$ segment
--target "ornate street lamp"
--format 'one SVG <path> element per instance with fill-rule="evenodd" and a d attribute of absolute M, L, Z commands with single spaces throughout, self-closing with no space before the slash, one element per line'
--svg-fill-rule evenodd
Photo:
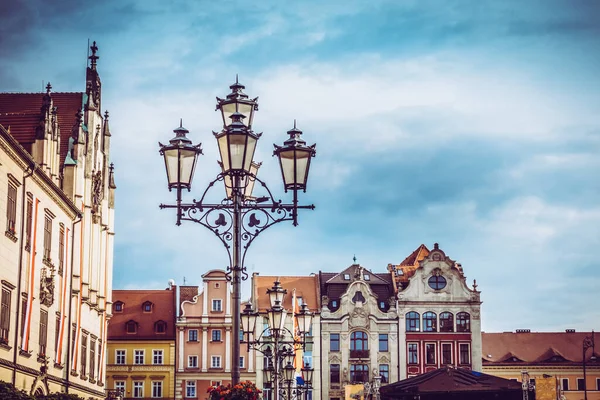
<path fill-rule="evenodd" d="M 298 209 L 314 209 L 314 205 L 298 205 L 297 192 L 301 190 L 305 191 L 311 157 L 315 156 L 315 146 L 307 147 L 300 137 L 301 132 L 294 127 L 283 147 L 276 146 L 275 152 L 279 157 L 284 179 L 284 190 L 293 190 L 293 203 L 287 204 L 275 199 L 264 182 L 256 176 L 260 164 L 253 160 L 260 133 L 255 133 L 252 129 L 255 112 L 258 108 L 257 98 L 251 99 L 243 92 L 244 86 L 237 81 L 230 86 L 231 92 L 224 100 L 217 97 L 217 110 L 221 111 L 223 129 L 219 132 L 213 132 L 219 148 L 221 171 L 208 186 L 198 201 L 183 204 L 181 198 L 182 189 L 190 190 L 197 158 L 202 152 L 200 145 L 194 146 L 186 136 L 189 132 L 182 125 L 174 131 L 176 135 L 167 145 L 160 144 L 160 154 L 164 156 L 169 190 L 177 188 L 177 203 L 173 205 L 161 204 L 160 208 L 177 208 L 177 226 L 184 220 L 198 223 L 209 229 L 220 239 L 228 253 L 230 263 L 227 269 L 227 279 L 233 282 L 233 316 L 240 316 L 241 281 L 248 277 L 244 263 L 247 250 L 256 237 L 267 228 L 282 221 L 292 221 L 296 227 Z M 249 333 L 257 321 L 255 317 L 249 315 L 233 318 L 232 363 L 231 379 L 234 386 L 240 379 L 239 357 L 240 353 L 240 341 L 239 336 L 240 322 L 244 321 L 243 332 L 248 333 L 248 342 L 253 341 Z M 207 194 L 217 181 L 224 181 L 227 197 L 220 202 L 208 203 L 205 199 Z M 256 180 L 269 195 L 257 198 L 251 195 Z M 285 312 L 278 316 L 272 315 L 282 323 L 278 327 L 284 327 Z M 279 291 L 276 295 L 281 308 L 283 304 L 283 296 Z M 276 305 L 272 298 L 272 309 Z"/>
<path fill-rule="evenodd" d="M 588 349 L 592 348 L 592 354 L 589 361 L 595 361 L 595 350 L 594 333 L 593 329 L 591 335 L 585 337 L 582 344 L 583 354 L 582 360 L 583 364 L 583 373 L 584 395 L 584 400 L 587 400 L 587 394 L 586 373 L 586 353 Z"/>
<path fill-rule="evenodd" d="M 280 281 L 275 281 L 273 287 L 266 290 L 270 300 L 273 304 L 266 312 L 268 327 L 256 334 L 256 319 L 260 317 L 260 313 L 253 311 L 251 303 L 246 305 L 241 317 L 244 341 L 248 347 L 262 353 L 266 361 L 263 371 L 265 382 L 270 384 L 276 399 L 283 397 L 289 400 L 293 398 L 301 399 L 301 394 L 309 391 L 313 376 L 313 369 L 306 365 L 301 368 L 304 385 L 295 383 L 295 372 L 294 361 L 298 349 L 305 349 L 309 342 L 306 337 L 311 328 L 313 315 L 308 309 L 307 305 L 303 304 L 300 311 L 296 312 L 293 316 L 298 322 L 300 336 L 290 330 L 285 326 L 288 319 L 288 313 L 281 305 L 287 291 L 281 287 Z M 292 390 L 293 385 L 297 386 Z"/>

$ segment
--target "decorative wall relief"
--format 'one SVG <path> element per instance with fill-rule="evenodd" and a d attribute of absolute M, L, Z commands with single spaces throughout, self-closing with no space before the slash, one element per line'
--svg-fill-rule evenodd
<path fill-rule="evenodd" d="M 368 315 L 369 315 L 365 308 L 361 307 L 356 307 L 350 315 L 349 323 L 350 327 L 367 327 L 369 319 Z"/>
<path fill-rule="evenodd" d="M 53 304 L 54 300 L 54 277 L 51 271 L 48 276 L 48 272 L 47 268 L 41 268 L 40 293 L 40 300 L 41 304 L 49 307 Z"/>

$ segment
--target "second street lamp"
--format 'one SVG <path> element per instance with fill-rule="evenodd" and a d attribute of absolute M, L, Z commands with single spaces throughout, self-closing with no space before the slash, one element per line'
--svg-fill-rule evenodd
<path fill-rule="evenodd" d="M 261 164 L 252 160 L 261 134 L 252 130 L 254 114 L 258 107 L 257 98 L 251 99 L 243 92 L 244 86 L 237 81 L 230 86 L 231 92 L 225 99 L 217 98 L 217 110 L 221 111 L 223 130 L 213 133 L 217 141 L 220 157 L 221 171 L 205 190 L 198 201 L 183 204 L 181 196 L 182 188 L 190 191 L 197 157 L 202 152 L 200 145 L 194 146 L 186 135 L 190 132 L 181 125 L 174 131 L 176 135 L 167 145 L 160 144 L 160 154 L 164 156 L 169 190 L 177 189 L 177 204 L 161 204 L 160 208 L 177 208 L 177 226 L 183 221 L 196 222 L 211 230 L 222 242 L 229 256 L 226 278 L 232 282 L 233 292 L 232 345 L 231 378 L 233 386 L 240 381 L 239 359 L 240 355 L 240 316 L 241 282 L 248 277 L 244 263 L 246 252 L 253 241 L 262 231 L 279 222 L 292 221 L 296 227 L 299 209 L 314 209 L 314 205 L 298 205 L 297 190 L 305 191 L 311 157 L 315 156 L 315 145 L 309 146 L 300 138 L 301 132 L 295 127 L 289 133 L 290 137 L 282 147 L 277 146 L 274 155 L 278 155 L 284 178 L 284 191 L 293 190 L 293 203 L 287 204 L 275 199 L 265 183 L 256 176 Z M 205 197 L 217 181 L 224 181 L 227 196 L 218 202 L 209 203 Z M 265 197 L 256 198 L 251 195 L 256 180 L 267 193 Z M 291 164 L 293 169 L 293 177 L 289 174 Z"/>

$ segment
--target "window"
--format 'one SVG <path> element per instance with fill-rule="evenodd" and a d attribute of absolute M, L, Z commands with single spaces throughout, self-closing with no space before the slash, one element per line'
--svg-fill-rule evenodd
<path fill-rule="evenodd" d="M 61 317 L 59 313 L 56 317 L 55 330 L 55 350 L 58 351 L 59 345 L 60 327 L 61 321 Z"/>
<path fill-rule="evenodd" d="M 389 351 L 388 342 L 388 334 L 379 334 L 379 351 L 381 352 L 385 352 Z"/>
<path fill-rule="evenodd" d="M 385 301 L 380 301 L 379 304 L 379 309 L 382 311 L 387 311 L 387 305 Z"/>
<path fill-rule="evenodd" d="M 577 378 L 577 390 L 579 391 L 583 391 L 585 387 L 584 380 L 583 378 Z"/>
<path fill-rule="evenodd" d="M 452 332 L 454 331 L 454 327 L 453 314 L 449 312 L 442 312 L 440 315 L 440 332 Z"/>
<path fill-rule="evenodd" d="M 197 342 L 198 340 L 198 330 L 194 329 L 190 329 L 188 332 L 188 341 L 193 342 Z"/>
<path fill-rule="evenodd" d="M 239 363 L 239 368 L 241 368 L 241 369 L 245 368 L 245 364 L 244 360 L 245 361 L 243 356 L 240 356 Z"/>
<path fill-rule="evenodd" d="M 364 364 L 350 364 L 350 381 L 353 383 L 368 382 L 369 380 L 368 365 Z"/>
<path fill-rule="evenodd" d="M 32 197 L 28 196 L 27 200 L 26 217 L 26 227 L 25 225 L 26 233 L 26 237 L 25 248 L 28 252 L 29 251 L 31 247 L 31 237 L 32 221 L 33 205 L 33 201 Z"/>
<path fill-rule="evenodd" d="M 420 330 L 420 317 L 419 313 L 413 311 L 406 314 L 406 331 L 409 332 L 419 332 Z"/>
<path fill-rule="evenodd" d="M 599 391 L 600 391 L 600 378 L 596 378 L 596 390 Z"/>
<path fill-rule="evenodd" d="M 47 338 L 48 317 L 48 313 L 45 309 L 40 311 L 39 335 L 39 356 L 43 357 L 46 356 Z"/>
<path fill-rule="evenodd" d="M 196 396 L 196 381 L 186 381 L 186 397 L 195 398 Z"/>
<path fill-rule="evenodd" d="M 145 364 L 144 363 L 145 351 L 143 350 L 134 350 L 134 364 L 139 365 Z"/>
<path fill-rule="evenodd" d="M 212 341 L 215 342 L 220 342 L 221 340 L 221 330 L 214 329 L 211 334 L 212 336 Z"/>
<path fill-rule="evenodd" d="M 144 382 L 142 381 L 134 381 L 133 384 L 133 397 L 136 398 L 143 398 L 144 396 Z"/>
<path fill-rule="evenodd" d="M 333 383 L 340 383 L 340 364 L 330 364 L 330 382 Z"/>
<path fill-rule="evenodd" d="M 364 274 L 363 276 L 365 281 L 370 281 L 370 275 L 368 274 Z"/>
<path fill-rule="evenodd" d="M 16 218 L 17 212 L 16 208 L 17 196 L 17 186 L 12 182 L 8 183 L 7 208 L 7 222 L 6 233 L 13 237 L 15 236 L 16 232 Z"/>
<path fill-rule="evenodd" d="M 379 373 L 381 377 L 381 383 L 389 383 L 389 365 L 387 364 L 380 364 L 379 367 Z"/>
<path fill-rule="evenodd" d="M 118 365 L 124 365 L 126 362 L 126 350 L 116 350 L 115 357 L 115 363 Z"/>
<path fill-rule="evenodd" d="M 198 368 L 198 356 L 196 355 L 192 355 L 188 356 L 188 368 Z"/>
<path fill-rule="evenodd" d="M 2 287 L 1 307 L 0 312 L 0 343 L 8 344 L 9 339 L 10 319 L 11 292 L 8 288 Z"/>
<path fill-rule="evenodd" d="M 98 350 L 97 361 L 99 368 L 102 364 L 101 365 L 102 358 L 102 348 L 103 350 L 102 343 L 102 339 L 99 339 L 98 342 Z M 98 381 L 98 383 L 101 384 L 102 382 L 102 377 L 99 372 Z"/>
<path fill-rule="evenodd" d="M 434 343 L 427 343 L 425 346 L 425 363 L 429 365 L 435 365 L 436 363 L 436 344 Z"/>
<path fill-rule="evenodd" d="M 471 363 L 470 357 L 469 344 L 465 343 L 460 343 L 459 346 L 459 358 L 460 364 L 465 365 L 467 365 Z"/>
<path fill-rule="evenodd" d="M 52 217 L 46 213 L 44 227 L 44 247 L 43 260 L 50 262 L 51 258 L 52 231 Z"/>
<path fill-rule="evenodd" d="M 114 384 L 114 389 L 121 392 L 121 393 L 125 393 L 125 381 L 115 381 Z"/>
<path fill-rule="evenodd" d="M 357 332 L 352 332 L 350 338 L 350 350 L 368 350 L 368 336 L 365 332 L 359 331 L 355 331 Z"/>
<path fill-rule="evenodd" d="M 152 312 L 152 303 L 148 301 L 145 301 L 142 306 L 143 312 L 147 313 Z"/>
<path fill-rule="evenodd" d="M 444 365 L 448 365 L 452 364 L 452 345 L 449 343 L 442 343 L 441 348 L 442 346 L 442 364 Z"/>
<path fill-rule="evenodd" d="M 162 395 L 162 381 L 153 381 L 152 384 L 152 397 L 155 398 L 160 398 L 164 397 Z"/>
<path fill-rule="evenodd" d="M 217 387 L 215 386 L 220 386 L 222 383 L 222 381 L 212 380 L 210 382 L 210 386 Z"/>
<path fill-rule="evenodd" d="M 348 274 L 344 274 L 343 278 L 345 279 L 343 280 L 350 280 L 350 275 Z"/>
<path fill-rule="evenodd" d="M 119 301 L 118 300 L 115 304 L 114 302 L 114 311 L 117 312 L 121 312 L 123 311 L 123 307 L 124 303 Z"/>
<path fill-rule="evenodd" d="M 262 399 L 265 400 L 273 400 L 273 391 L 270 382 L 267 382 L 263 383 L 262 395 Z"/>
<path fill-rule="evenodd" d="M 340 334 L 338 333 L 332 333 L 330 336 L 330 351 L 340 351 Z"/>
<path fill-rule="evenodd" d="M 457 314 L 456 319 L 456 331 L 459 332 L 470 332 L 470 315 L 465 312 L 461 312 Z"/>
<path fill-rule="evenodd" d="M 166 322 L 162 321 L 157 321 L 154 326 L 155 332 L 155 333 L 160 334 L 165 334 L 166 332 Z"/>
<path fill-rule="evenodd" d="M 163 350 L 153 350 L 153 364 L 156 365 L 162 365 L 163 363 Z"/>
<path fill-rule="evenodd" d="M 135 334 L 137 331 L 137 323 L 134 321 L 130 321 L 126 323 L 126 332 L 129 334 Z"/>
<path fill-rule="evenodd" d="M 59 261 L 58 266 L 58 273 L 61 277 L 63 275 L 64 261 L 64 254 L 65 246 L 64 244 L 65 230 L 64 226 L 61 222 L 60 226 L 59 235 L 59 246 L 58 250 L 59 252 L 58 257 Z"/>
<path fill-rule="evenodd" d="M 221 368 L 221 357 L 219 356 L 211 356 L 211 368 Z"/>
<path fill-rule="evenodd" d="M 423 331 L 426 332 L 436 332 L 437 330 L 437 316 L 435 313 L 431 312 L 427 312 L 423 314 Z"/>
<path fill-rule="evenodd" d="M 417 343 L 409 343 L 408 346 L 408 363 L 411 364 L 418 364 L 418 347 Z"/>
<path fill-rule="evenodd" d="M 334 299 L 335 300 L 330 300 L 329 307 L 331 311 L 336 311 L 339 307 L 339 301 Z"/>
<path fill-rule="evenodd" d="M 222 300 L 218 299 L 213 299 L 212 302 L 212 311 L 219 312 L 223 311 L 222 310 Z"/>
<path fill-rule="evenodd" d="M 562 378 L 561 382 L 561 386 L 563 391 L 569 391 L 569 379 L 567 378 Z"/>
<path fill-rule="evenodd" d="M 90 363 L 89 374 L 90 380 L 94 380 L 95 378 L 95 370 L 96 350 L 95 352 L 96 346 L 96 342 L 93 338 L 90 341 L 90 352 L 89 365 Z"/>
<path fill-rule="evenodd" d="M 439 275 L 434 275 L 429 278 L 428 283 L 431 288 L 435 290 L 439 290 L 443 289 L 446 285 L 446 280 L 443 276 Z"/>
<path fill-rule="evenodd" d="M 81 341 L 81 345 L 80 372 L 81 377 L 85 377 L 87 372 L 87 336 L 86 334 L 82 334 Z"/>

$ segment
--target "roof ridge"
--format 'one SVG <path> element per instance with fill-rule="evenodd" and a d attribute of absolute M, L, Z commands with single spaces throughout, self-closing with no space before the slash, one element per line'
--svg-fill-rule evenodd
<path fill-rule="evenodd" d="M 6 94 L 13 95 L 44 95 L 47 93 L 45 92 L 0 92 L 0 95 Z M 84 94 L 84 92 L 76 91 L 69 91 L 61 92 L 57 91 L 53 91 L 52 90 L 51 95 L 56 94 Z"/>

